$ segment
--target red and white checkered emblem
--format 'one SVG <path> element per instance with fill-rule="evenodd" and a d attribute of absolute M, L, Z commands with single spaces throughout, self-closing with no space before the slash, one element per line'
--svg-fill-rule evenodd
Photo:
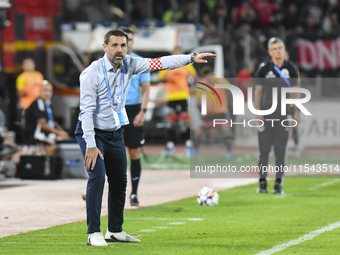
<path fill-rule="evenodd" d="M 162 70 L 161 59 L 159 58 L 155 58 L 157 59 L 151 59 L 150 62 L 150 67 L 152 71 L 155 70 Z"/>

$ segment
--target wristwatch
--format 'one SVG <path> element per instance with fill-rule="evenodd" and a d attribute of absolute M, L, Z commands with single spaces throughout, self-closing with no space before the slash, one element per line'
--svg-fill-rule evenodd
<path fill-rule="evenodd" d="M 194 58 L 198 53 L 197 52 L 193 52 L 192 54 L 191 52 L 191 62 L 194 63 Z"/>
<path fill-rule="evenodd" d="M 146 113 L 147 109 L 148 108 L 142 108 L 141 110 L 145 113 Z"/>

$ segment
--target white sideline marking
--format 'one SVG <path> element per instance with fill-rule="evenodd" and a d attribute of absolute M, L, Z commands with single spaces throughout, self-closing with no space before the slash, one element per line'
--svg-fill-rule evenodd
<path fill-rule="evenodd" d="M 274 253 L 285 249 L 293 245 L 294 245 L 298 244 L 307 240 L 310 240 L 319 235 L 325 232 L 330 231 L 336 228 L 340 227 L 340 220 L 339 222 L 333 223 L 327 226 L 317 230 L 311 232 L 305 235 L 298 238 L 298 239 L 286 242 L 280 245 L 275 246 L 272 248 L 268 250 L 255 254 L 256 255 L 269 255 Z"/>
<path fill-rule="evenodd" d="M 185 222 L 172 222 L 168 224 L 172 225 L 181 225 L 187 223 Z"/>
<path fill-rule="evenodd" d="M 298 194 L 299 193 L 285 193 L 283 194 L 274 196 L 275 199 L 280 199 L 281 197 L 281 199 L 286 197 L 291 196 Z"/>
<path fill-rule="evenodd" d="M 153 232 L 158 230 L 152 229 L 143 229 L 139 231 L 142 232 Z"/>
<path fill-rule="evenodd" d="M 318 190 L 316 189 L 332 185 L 337 182 L 339 182 L 339 180 L 337 179 L 332 181 L 321 183 L 322 184 L 318 184 L 313 187 L 308 188 L 308 190 Z"/>
<path fill-rule="evenodd" d="M 38 243 L 34 243 L 34 245 L 73 245 L 78 244 L 85 245 L 88 243 L 86 242 L 42 242 Z M 32 245 L 32 243 L 30 242 L 22 242 L 18 241 L 20 242 L 1 242 L 0 244 L 3 245 Z"/>
<path fill-rule="evenodd" d="M 172 227 L 159 226 L 155 227 L 152 228 L 154 228 L 161 229 L 165 229 L 170 228 Z"/>
<path fill-rule="evenodd" d="M 155 218 L 149 217 L 151 218 L 123 218 L 126 220 L 187 220 L 194 221 L 205 220 L 202 218 Z"/>

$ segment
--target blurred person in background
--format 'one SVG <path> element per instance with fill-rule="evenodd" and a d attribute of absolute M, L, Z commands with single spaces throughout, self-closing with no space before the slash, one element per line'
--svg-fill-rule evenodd
<path fill-rule="evenodd" d="M 87 0 L 85 5 L 85 3 L 78 9 L 81 9 L 84 16 L 84 21 L 90 21 L 94 23 L 99 23 L 104 21 L 113 20 L 115 18 L 113 13 L 110 9 L 110 7 L 107 2 L 107 0 Z"/>
<path fill-rule="evenodd" d="M 196 20 L 198 16 L 196 9 L 195 2 L 193 1 L 189 1 L 186 5 L 185 10 L 183 16 L 179 21 L 181 23 L 196 23 Z"/>
<path fill-rule="evenodd" d="M 216 92 L 220 97 L 222 104 L 219 102 L 215 103 L 213 99 L 209 96 L 206 97 L 207 103 L 207 115 L 202 117 L 204 123 L 195 133 L 193 140 L 193 145 L 192 156 L 197 155 L 204 129 L 208 129 L 208 140 L 209 144 L 214 144 L 216 141 L 216 128 L 213 127 L 213 123 L 214 119 L 221 119 L 229 121 L 227 124 L 219 125 L 222 131 L 223 141 L 226 146 L 226 152 L 225 157 L 229 159 L 233 157 L 232 153 L 232 149 L 233 137 L 230 127 L 230 114 L 228 110 L 227 90 L 222 88 L 215 88 Z M 229 82 L 224 78 L 217 77 L 213 75 L 212 67 L 206 65 L 201 68 L 200 73 L 202 78 L 198 78 L 197 82 L 206 84 L 214 87 L 215 84 L 229 84 Z M 198 103 L 201 109 L 201 101 L 202 93 L 205 93 L 200 89 L 195 90 L 197 93 Z"/>
<path fill-rule="evenodd" d="M 233 28 L 237 28 L 241 26 L 243 25 L 241 24 L 249 24 L 249 26 L 253 29 L 260 29 L 262 26 L 259 20 L 258 19 L 257 14 L 253 6 L 246 2 L 244 3 L 239 5 L 234 8 L 232 12 L 232 24 Z"/>
<path fill-rule="evenodd" d="M 338 2 L 338 4 L 333 6 L 331 11 L 331 15 L 332 27 L 339 32 L 340 32 L 340 5 Z"/>
<path fill-rule="evenodd" d="M 140 159 L 141 147 L 145 144 L 144 133 L 144 116 L 147 110 L 147 106 L 149 99 L 150 73 L 144 73 L 142 74 L 136 74 L 132 76 L 130 85 L 126 100 L 125 106 L 129 121 L 128 125 L 124 126 L 124 140 L 130 159 L 130 167 L 132 190 L 130 197 L 130 204 L 137 207 L 139 203 L 137 191 L 142 169 Z M 128 28 L 121 29 L 127 34 L 129 39 L 127 55 L 134 57 L 142 57 L 132 52 L 134 39 L 134 33 Z"/>
<path fill-rule="evenodd" d="M 131 17 L 133 21 L 141 22 L 145 21 L 147 15 L 146 14 L 147 10 L 146 6 L 146 1 L 144 0 L 134 0 L 133 3 L 132 11 L 131 13 Z"/>
<path fill-rule="evenodd" d="M 203 36 L 200 42 L 200 45 L 205 45 L 216 44 L 220 43 L 220 39 L 218 33 L 217 28 L 212 22 L 209 14 L 205 13 L 202 17 L 202 24 Z"/>
<path fill-rule="evenodd" d="M 168 103 L 167 104 L 169 113 L 168 114 L 168 122 L 172 125 L 168 130 L 167 135 L 166 152 L 167 156 L 171 156 L 174 152 L 177 141 L 177 131 L 173 124 L 175 124 L 180 121 L 184 121 L 188 126 L 184 132 L 185 140 L 186 152 L 188 157 L 190 157 L 190 149 L 191 145 L 190 140 L 189 115 L 188 110 L 188 99 L 190 94 L 189 89 L 189 78 L 191 77 L 196 78 L 197 73 L 193 65 L 187 65 L 173 70 L 167 71 L 160 71 L 159 74 L 160 81 L 166 82 L 166 95 Z M 177 45 L 171 54 L 174 55 L 181 54 L 182 52 L 181 48 Z"/>
<path fill-rule="evenodd" d="M 237 27 L 239 22 L 246 18 L 247 14 L 249 8 L 251 8 L 250 4 L 246 2 L 245 2 L 241 4 L 240 4 L 233 9 L 232 12 L 232 24 L 233 28 L 235 28 Z"/>
<path fill-rule="evenodd" d="M 0 66 L 0 129 L 4 129 L 3 130 L 7 129 L 8 121 L 8 107 L 10 103 L 10 95 L 8 85 L 8 79 L 4 72 L 1 69 L 1 64 Z"/>
<path fill-rule="evenodd" d="M 268 0 L 248 0 L 248 1 L 254 8 L 258 16 L 258 20 L 259 20 L 262 26 L 262 28 L 268 28 L 271 19 L 274 12 L 275 11 L 280 9 L 280 6 L 275 3 Z"/>
<path fill-rule="evenodd" d="M 180 19 L 183 18 L 183 10 L 182 12 L 181 7 L 177 1 L 175 3 L 175 11 L 172 9 L 171 8 L 167 10 L 163 13 L 162 20 L 164 23 L 168 23 L 179 22 Z"/>
<path fill-rule="evenodd" d="M 217 3 L 217 0 L 200 0 L 199 2 L 199 6 L 200 16 L 201 18 L 203 14 L 212 14 Z"/>
<path fill-rule="evenodd" d="M 309 18 L 311 19 L 313 24 L 317 27 L 320 27 L 324 15 L 323 10 L 318 1 L 319 0 L 309 0 L 307 4 L 304 6 L 303 6 L 301 11 L 302 15 L 305 19 Z"/>
<path fill-rule="evenodd" d="M 278 35 L 279 35 L 285 30 L 284 24 L 283 26 L 283 21 L 284 17 L 283 12 L 280 10 L 274 10 L 272 18 L 269 24 L 269 28 L 271 36 Z"/>
<path fill-rule="evenodd" d="M 295 29 L 297 25 L 298 25 L 300 20 L 298 15 L 298 11 L 297 7 L 295 3 L 290 3 L 287 9 L 284 13 L 283 24 L 286 30 Z"/>
<path fill-rule="evenodd" d="M 277 99 L 277 106 L 275 111 L 268 115 L 255 115 L 255 119 L 258 119 L 262 126 L 258 128 L 258 135 L 259 149 L 260 153 L 258 162 L 259 170 L 259 186 L 258 193 L 267 193 L 267 172 L 264 168 L 268 167 L 269 154 L 272 146 L 274 146 L 276 161 L 275 166 L 280 169 L 276 173 L 276 178 L 272 194 L 284 194 L 282 189 L 284 174 L 283 168 L 286 164 L 286 149 L 290 127 L 285 127 L 281 124 L 281 120 L 293 118 L 290 106 L 286 106 L 286 115 L 281 115 L 281 88 L 296 86 L 298 85 L 298 79 L 299 75 L 298 70 L 293 64 L 285 60 L 286 56 L 286 52 L 284 43 L 280 38 L 274 37 L 268 40 L 268 53 L 272 59 L 267 62 L 260 64 L 255 75 L 255 82 L 254 101 L 255 109 L 260 110 L 266 110 L 270 109 L 273 103 L 273 87 L 278 88 Z M 293 117 L 298 123 L 300 111 L 297 107 Z M 280 121 L 269 121 L 273 119 L 280 120 Z M 297 93 L 291 95 L 295 98 Z"/>
<path fill-rule="evenodd" d="M 247 63 L 246 61 L 245 67 L 238 72 L 236 76 L 236 80 L 235 82 L 237 87 L 238 87 L 241 89 L 244 96 L 245 102 L 247 102 L 248 96 L 248 88 L 254 86 L 254 80 L 252 75 L 254 71 L 254 63 L 250 61 L 248 61 Z"/>
<path fill-rule="evenodd" d="M 16 163 L 12 156 L 17 152 L 19 151 L 18 145 L 14 142 L 14 138 L 5 134 L 0 134 L 0 181 L 6 178 L 15 177 L 16 171 Z"/>
<path fill-rule="evenodd" d="M 41 85 L 43 80 L 43 76 L 40 72 L 35 70 L 36 65 L 32 58 L 27 58 L 23 60 L 22 65 L 23 72 L 18 76 L 16 82 L 17 96 L 19 97 L 22 110 L 23 109 L 27 109 L 33 102 L 35 100 L 39 97 Z"/>
<path fill-rule="evenodd" d="M 24 111 L 22 123 L 26 141 L 26 144 L 31 145 L 38 144 L 40 152 L 54 154 L 55 146 L 54 146 L 56 141 L 64 140 L 69 138 L 68 134 L 54 119 L 53 112 L 53 108 L 51 105 L 51 101 L 53 94 L 53 87 L 51 83 L 46 80 L 42 80 L 41 87 L 40 96 L 26 109 Z M 47 147 L 45 146 L 39 146 L 42 145 L 52 145 Z"/>
<path fill-rule="evenodd" d="M 321 26 L 320 24 L 316 24 L 312 16 L 310 15 L 309 15 L 305 17 L 303 21 L 304 34 L 312 36 L 317 36 L 320 30 L 321 30 Z"/>
<path fill-rule="evenodd" d="M 218 1 L 217 5 L 215 7 L 214 12 L 211 19 L 214 24 L 217 28 L 219 32 L 219 36 L 222 40 L 225 32 L 228 28 L 228 27 L 231 22 L 230 15 L 229 17 L 228 7 L 224 1 Z"/>

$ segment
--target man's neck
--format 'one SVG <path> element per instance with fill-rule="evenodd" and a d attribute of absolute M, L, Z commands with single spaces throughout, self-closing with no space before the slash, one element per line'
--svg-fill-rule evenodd
<path fill-rule="evenodd" d="M 117 65 L 111 62 L 112 65 L 115 71 L 115 73 L 118 69 L 120 65 L 120 64 Z"/>
<path fill-rule="evenodd" d="M 107 59 L 111 64 L 112 65 L 115 72 L 117 71 L 120 65 L 121 64 L 115 64 L 109 59 L 107 55 L 106 54 Z"/>
<path fill-rule="evenodd" d="M 272 58 L 272 63 L 273 61 L 274 65 L 278 66 L 280 69 L 282 67 L 284 63 L 284 59 L 276 59 Z"/>

